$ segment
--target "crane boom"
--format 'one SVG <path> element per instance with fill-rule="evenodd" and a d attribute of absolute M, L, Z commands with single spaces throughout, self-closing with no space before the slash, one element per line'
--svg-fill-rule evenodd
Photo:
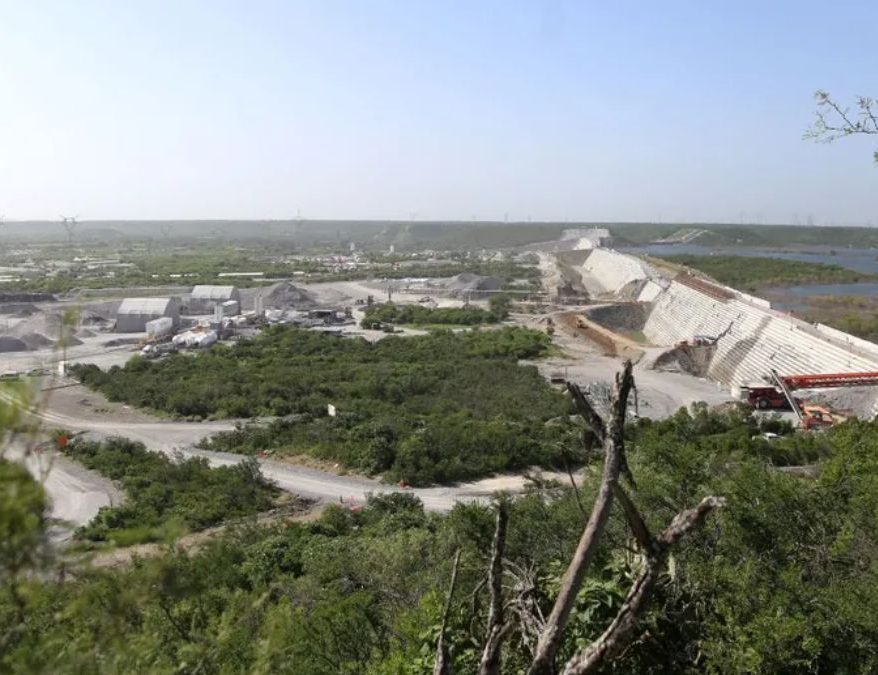
<path fill-rule="evenodd" d="M 878 385 L 878 372 L 860 372 L 857 373 L 815 374 L 782 376 L 781 378 L 786 386 L 791 390 L 811 388 L 832 388 L 858 386 Z"/>
<path fill-rule="evenodd" d="M 776 370 L 771 369 L 771 376 L 779 390 L 782 392 L 791 408 L 798 417 L 800 425 L 805 425 L 805 416 L 798 402 L 792 393 L 792 389 L 787 382 L 787 378 L 780 376 Z"/>

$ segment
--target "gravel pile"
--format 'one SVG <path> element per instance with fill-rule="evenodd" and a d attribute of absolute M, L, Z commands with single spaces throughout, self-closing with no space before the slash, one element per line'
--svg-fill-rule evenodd
<path fill-rule="evenodd" d="M 502 285 L 502 281 L 493 277 L 480 276 L 473 273 L 462 273 L 450 279 L 446 286 L 449 290 L 462 291 L 489 290 L 496 290 L 500 289 Z"/>
<path fill-rule="evenodd" d="M 28 348 L 25 342 L 15 336 L 4 335 L 0 337 L 0 352 L 15 352 L 28 351 Z"/>
<path fill-rule="evenodd" d="M 0 314 L 11 315 L 21 318 L 25 318 L 30 316 L 39 311 L 39 308 L 30 303 L 4 303 L 0 305 Z"/>
<path fill-rule="evenodd" d="M 317 304 L 313 296 L 289 282 L 282 282 L 263 289 L 263 307 L 280 309 L 313 307 Z"/>
<path fill-rule="evenodd" d="M 56 343 L 54 341 L 39 333 L 30 332 L 30 333 L 21 334 L 19 338 L 26 346 L 28 350 L 35 350 L 53 347 Z"/>

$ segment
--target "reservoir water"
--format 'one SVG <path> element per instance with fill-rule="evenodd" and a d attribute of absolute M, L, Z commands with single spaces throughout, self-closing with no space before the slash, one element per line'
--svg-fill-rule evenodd
<path fill-rule="evenodd" d="M 873 248 L 859 249 L 832 249 L 828 247 L 791 249 L 763 249 L 740 246 L 711 247 L 694 244 L 648 245 L 620 248 L 623 252 L 648 255 L 661 258 L 676 255 L 697 255 L 701 256 L 720 255 L 773 258 L 837 265 L 862 273 L 878 275 L 878 249 Z M 759 294 L 768 298 L 777 308 L 795 310 L 807 305 L 807 299 L 816 296 L 851 296 L 878 297 L 878 281 L 866 281 L 853 283 L 831 284 L 809 284 L 763 289 Z"/>

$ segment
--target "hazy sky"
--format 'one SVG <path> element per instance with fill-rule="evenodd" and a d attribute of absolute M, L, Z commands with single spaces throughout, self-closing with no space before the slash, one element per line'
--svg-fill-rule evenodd
<path fill-rule="evenodd" d="M 800 139 L 812 119 L 814 89 L 825 88 L 842 98 L 878 93 L 878 64 L 874 49 L 878 2 L 651 2 L 420 0 L 310 1 L 0 0 L 0 213 L 11 219 L 77 214 L 82 218 L 288 218 L 385 218 L 464 219 L 677 220 L 799 222 L 878 224 L 878 169 L 872 161 L 874 137 L 822 145 Z"/>

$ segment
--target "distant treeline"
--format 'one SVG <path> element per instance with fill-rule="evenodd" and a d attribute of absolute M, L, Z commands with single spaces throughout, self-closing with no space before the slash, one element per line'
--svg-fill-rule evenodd
<path fill-rule="evenodd" d="M 62 293 L 79 288 L 137 287 L 176 284 L 200 284 L 233 283 L 241 287 L 265 283 L 265 279 L 287 279 L 311 282 L 381 278 L 398 279 L 410 277 L 449 277 L 467 273 L 499 278 L 506 286 L 524 278 L 536 284 L 540 274 L 538 267 L 507 261 L 480 261 L 461 256 L 438 264 L 417 260 L 404 264 L 398 264 L 403 257 L 387 258 L 375 255 L 371 266 L 352 269 L 334 269 L 317 260 L 295 259 L 288 263 L 278 261 L 277 257 L 295 252 L 281 248 L 267 249 L 263 245 L 244 250 L 227 247 L 210 248 L 196 252 L 168 252 L 157 247 L 156 253 L 141 252 L 120 256 L 120 260 L 134 266 L 101 270 L 63 270 L 54 275 L 42 275 L 0 285 L 4 289 L 33 293 Z M 220 277 L 224 273 L 245 273 L 261 272 L 265 278 L 241 277 Z M 112 255 L 112 251 L 102 250 L 103 254 Z"/>
<path fill-rule="evenodd" d="M 816 263 L 774 258 L 717 255 L 713 256 L 681 255 L 663 256 L 666 261 L 686 266 L 704 273 L 719 282 L 740 290 L 754 291 L 764 287 L 818 283 L 823 284 L 850 283 L 869 280 L 876 277 L 836 265 Z"/>
<path fill-rule="evenodd" d="M 824 246 L 842 248 L 878 248 L 878 228 L 868 227 L 832 227 L 828 226 L 709 224 L 690 223 L 684 224 L 632 223 L 619 223 L 606 226 L 617 239 L 617 243 L 643 244 L 672 235 L 681 230 L 703 229 L 708 231 L 691 242 L 698 245 L 715 246 L 728 245 L 782 248 L 788 246 Z"/>

